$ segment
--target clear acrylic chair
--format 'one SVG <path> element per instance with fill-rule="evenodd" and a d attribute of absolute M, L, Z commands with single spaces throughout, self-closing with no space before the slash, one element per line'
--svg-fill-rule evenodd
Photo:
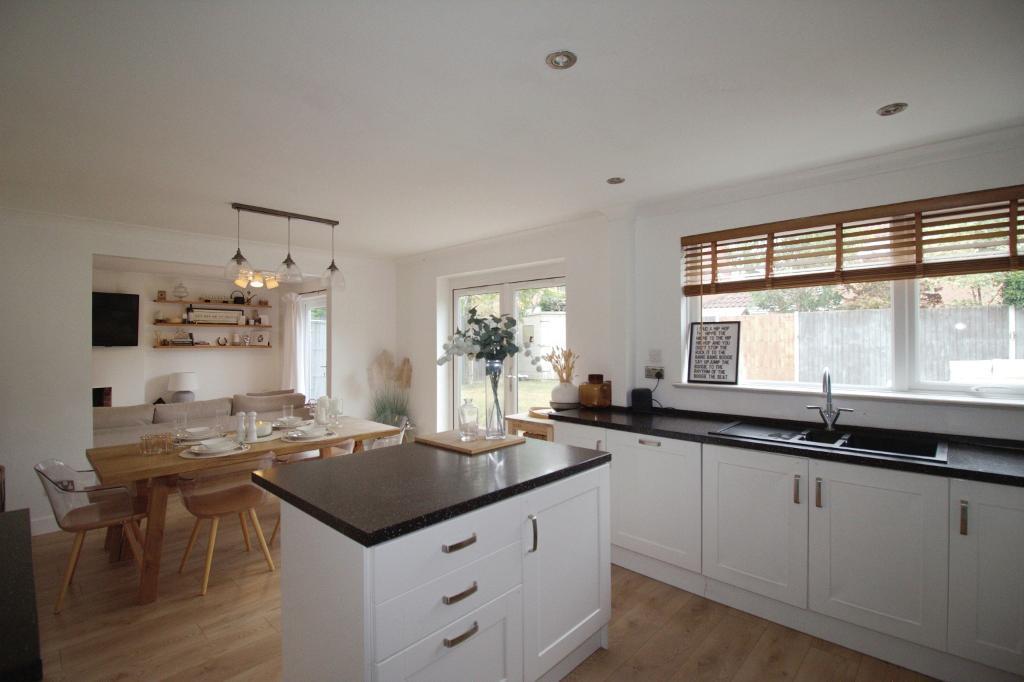
<path fill-rule="evenodd" d="M 277 455 L 275 460 L 277 465 L 295 464 L 294 463 L 321 458 L 320 454 L 318 450 L 313 450 L 289 454 Z M 348 439 L 336 445 L 332 449 L 330 457 L 340 456 L 354 453 L 356 442 L 352 439 Z M 273 546 L 280 529 L 280 514 L 274 526 L 268 545 Z"/>
<path fill-rule="evenodd" d="M 406 432 L 409 426 L 409 421 L 407 417 L 402 417 L 399 421 L 398 427 L 401 429 L 399 434 L 375 439 L 372 441 L 367 449 L 371 450 L 401 445 L 404 441 Z"/>
<path fill-rule="evenodd" d="M 269 454 L 259 460 L 197 472 L 179 477 L 179 486 L 184 506 L 196 519 L 179 567 L 179 574 L 183 571 L 190 553 L 197 539 L 202 521 L 208 518 L 211 522 L 200 595 L 205 595 L 207 591 L 220 519 L 225 516 L 237 515 L 240 523 L 247 552 L 251 550 L 246 514 L 252 524 L 259 544 L 270 572 L 276 570 L 257 515 L 257 507 L 265 503 L 268 498 L 266 491 L 250 482 L 250 474 L 253 470 L 271 468 L 275 462 L 273 456 Z"/>
<path fill-rule="evenodd" d="M 85 536 L 87 531 L 121 525 L 136 565 L 141 567 L 143 538 L 138 521 L 146 516 L 145 501 L 135 496 L 124 486 L 102 486 L 92 470 L 79 471 L 56 459 L 49 459 L 35 465 L 34 469 L 42 484 L 59 527 L 66 532 L 76 533 L 54 612 L 60 613 L 68 587 L 74 577 Z"/>

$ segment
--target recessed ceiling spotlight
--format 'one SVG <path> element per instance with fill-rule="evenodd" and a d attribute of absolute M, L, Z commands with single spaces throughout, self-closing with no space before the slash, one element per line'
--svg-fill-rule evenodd
<path fill-rule="evenodd" d="M 888 104 L 878 109 L 876 112 L 879 116 L 885 117 L 894 115 L 903 112 L 908 108 L 908 104 L 903 102 L 897 102 L 895 103 Z"/>
<path fill-rule="evenodd" d="M 577 61 L 577 56 L 571 51 L 564 50 L 548 54 L 545 61 L 550 68 L 558 70 L 564 70 L 572 67 Z"/>
<path fill-rule="evenodd" d="M 625 182 L 625 178 L 621 177 L 611 177 L 606 180 L 606 182 L 611 185 L 616 185 L 621 184 Z"/>

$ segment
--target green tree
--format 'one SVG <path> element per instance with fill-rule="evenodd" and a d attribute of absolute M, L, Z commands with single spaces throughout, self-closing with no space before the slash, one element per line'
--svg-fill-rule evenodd
<path fill-rule="evenodd" d="M 1002 283 L 1002 303 L 1007 305 L 1016 306 L 1024 306 L 1024 271 L 1017 270 L 1006 273 Z"/>
<path fill-rule="evenodd" d="M 833 286 L 819 286 L 789 289 L 781 289 L 758 291 L 752 292 L 751 299 L 753 306 L 764 311 L 781 313 L 821 311 L 838 309 L 843 304 L 843 297 L 838 288 Z"/>

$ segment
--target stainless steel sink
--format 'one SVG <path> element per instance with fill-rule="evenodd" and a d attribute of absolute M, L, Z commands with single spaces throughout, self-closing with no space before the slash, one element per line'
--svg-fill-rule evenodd
<path fill-rule="evenodd" d="M 916 459 L 945 463 L 948 456 L 947 443 L 930 436 L 920 436 L 898 435 L 881 432 L 866 432 L 846 430 L 830 431 L 820 428 L 796 428 L 739 421 L 711 433 L 732 438 L 792 444 L 845 452 L 851 454 L 878 455 Z"/>

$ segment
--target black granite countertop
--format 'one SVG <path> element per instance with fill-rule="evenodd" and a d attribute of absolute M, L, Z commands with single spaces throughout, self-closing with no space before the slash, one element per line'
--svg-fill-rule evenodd
<path fill-rule="evenodd" d="M 3 559 L 0 563 L 0 672 L 0 679 L 10 681 L 42 679 L 42 673 L 32 558 L 29 510 L 24 509 L 0 513 L 0 547 L 3 553 Z"/>
<path fill-rule="evenodd" d="M 804 445 L 749 440 L 717 435 L 712 433 L 736 421 L 767 423 L 803 428 L 819 427 L 820 423 L 760 419 L 754 417 L 671 410 L 657 410 L 652 414 L 636 414 L 622 407 L 601 410 L 583 409 L 563 411 L 549 415 L 554 420 L 647 435 L 752 449 L 840 462 L 1012 485 L 1024 487 L 1024 442 L 954 436 L 930 433 L 888 430 L 883 433 L 936 437 L 949 443 L 947 463 L 896 457 L 862 455 L 840 450 Z M 844 428 L 841 424 L 836 427 L 839 431 L 882 431 L 862 428 Z"/>
<path fill-rule="evenodd" d="M 323 460 L 314 460 L 253 473 L 253 482 L 364 546 L 372 546 L 611 461 L 608 453 L 527 439 L 526 443 L 475 456 L 468 456 L 417 443 L 413 443 Z"/>

